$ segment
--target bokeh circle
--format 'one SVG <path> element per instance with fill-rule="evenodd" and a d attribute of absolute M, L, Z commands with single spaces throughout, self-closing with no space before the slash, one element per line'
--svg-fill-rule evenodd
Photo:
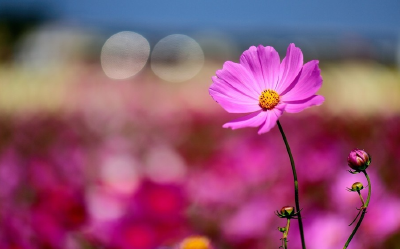
<path fill-rule="evenodd" d="M 109 78 L 116 79 L 126 79 L 138 73 L 145 65 L 149 57 L 150 51 L 150 45 L 146 38 L 137 33 L 129 31 L 125 31 L 112 35 L 104 44 L 101 53 L 101 64 L 104 72 Z"/>
<path fill-rule="evenodd" d="M 151 68 L 157 76 L 164 80 L 172 82 L 180 82 L 188 80 L 192 78 L 202 69 L 204 62 L 204 54 L 202 49 L 198 43 L 193 39 L 185 35 L 179 34 L 173 34 L 161 39 L 155 46 L 151 55 Z"/>

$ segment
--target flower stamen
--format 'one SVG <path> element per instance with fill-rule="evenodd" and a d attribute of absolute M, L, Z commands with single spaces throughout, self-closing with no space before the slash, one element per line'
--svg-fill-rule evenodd
<path fill-rule="evenodd" d="M 264 90 L 261 94 L 259 98 L 259 106 L 264 110 L 271 110 L 278 104 L 280 100 L 280 96 L 279 95 L 276 91 L 269 89 L 268 90 Z"/>

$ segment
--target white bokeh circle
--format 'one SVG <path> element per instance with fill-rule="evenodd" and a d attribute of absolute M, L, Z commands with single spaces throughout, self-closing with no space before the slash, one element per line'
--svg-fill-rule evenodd
<path fill-rule="evenodd" d="M 161 39 L 155 46 L 151 55 L 151 68 L 157 76 L 164 80 L 172 82 L 180 82 L 188 80 L 192 78 L 202 69 L 204 62 L 204 54 L 202 49 L 198 43 L 193 39 L 185 35 L 179 34 L 173 34 Z"/>
<path fill-rule="evenodd" d="M 150 45 L 146 38 L 137 33 L 129 31 L 124 31 L 112 35 L 104 44 L 101 53 L 101 64 L 104 72 L 109 78 L 116 79 L 126 79 L 138 73 L 145 65 L 149 57 L 150 51 Z"/>

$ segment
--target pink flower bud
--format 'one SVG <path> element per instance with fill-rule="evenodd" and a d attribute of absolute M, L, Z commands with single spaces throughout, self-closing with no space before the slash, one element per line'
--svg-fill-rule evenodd
<path fill-rule="evenodd" d="M 290 206 L 285 206 L 281 209 L 280 213 L 285 216 L 292 216 L 294 213 L 294 207 Z"/>
<path fill-rule="evenodd" d="M 278 217 L 283 218 L 291 219 L 292 218 L 298 215 L 299 212 L 295 212 L 295 208 L 291 206 L 283 206 L 279 212 L 277 210 L 275 213 Z"/>
<path fill-rule="evenodd" d="M 355 149 L 350 152 L 350 153 L 347 160 L 348 162 L 349 167 L 356 171 L 362 171 L 366 169 L 369 165 L 371 162 L 371 158 L 369 154 L 363 150 L 357 149 Z"/>

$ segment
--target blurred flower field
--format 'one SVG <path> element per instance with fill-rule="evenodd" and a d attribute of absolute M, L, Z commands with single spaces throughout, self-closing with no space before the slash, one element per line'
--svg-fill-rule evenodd
<path fill-rule="evenodd" d="M 225 113 L 207 93 L 216 69 L 221 68 L 222 62 L 206 61 L 203 70 L 192 80 L 181 83 L 168 83 L 159 79 L 147 68 L 134 77 L 126 80 L 109 80 L 96 63 L 80 63 L 57 70 L 33 72 L 5 65 L 1 68 L 0 99 L 0 248 L 86 248 L 129 249 L 178 248 L 181 241 L 192 235 L 207 236 L 214 248 L 278 248 L 280 244 L 278 226 L 285 226 L 273 213 L 286 205 L 294 205 L 292 178 L 289 160 L 277 127 L 263 135 L 257 135 L 257 128 L 232 131 L 221 127 L 235 115 Z M 397 248 L 400 243 L 400 184 L 398 180 L 400 173 L 400 105 L 399 101 L 400 77 L 398 70 L 370 62 L 353 61 L 333 62 L 322 61 L 320 65 L 324 82 L 320 94 L 325 96 L 325 103 L 298 114 L 284 114 L 281 120 L 292 149 L 297 166 L 306 239 L 309 248 L 341 248 L 352 230 L 349 226 L 360 204 L 358 195 L 345 190 L 357 180 L 367 185 L 362 175 L 349 175 L 346 159 L 349 152 L 356 147 L 366 150 L 373 156 L 369 171 L 374 188 L 366 217 L 351 245 L 353 249 Z M 298 225 L 293 224 L 289 239 L 291 248 L 299 248 Z"/>

